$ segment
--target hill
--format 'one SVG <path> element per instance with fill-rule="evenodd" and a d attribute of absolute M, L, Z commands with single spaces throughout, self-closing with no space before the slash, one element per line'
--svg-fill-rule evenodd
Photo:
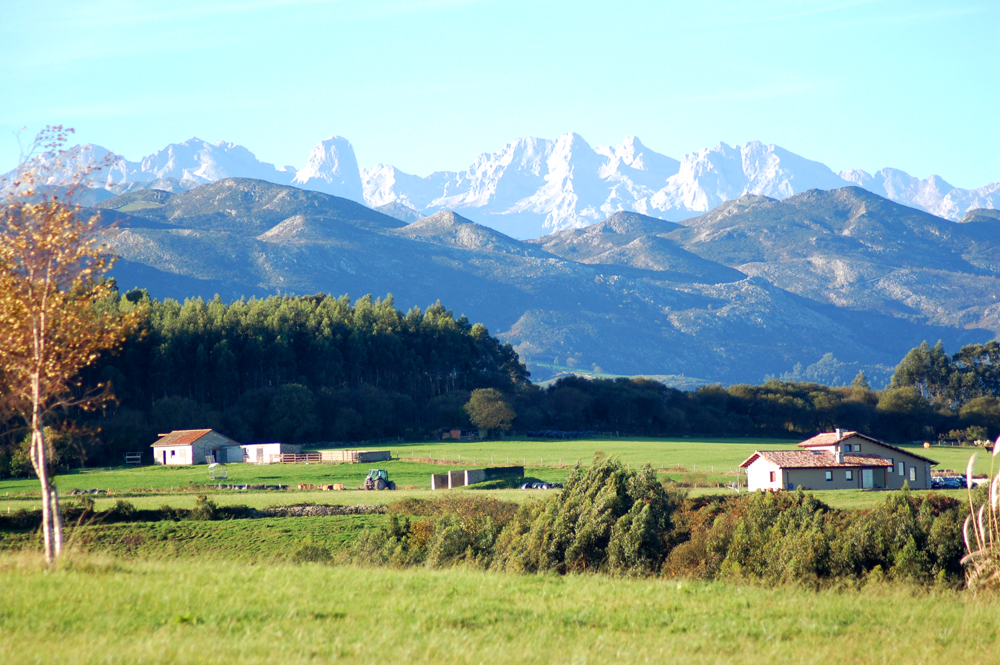
<path fill-rule="evenodd" d="M 849 307 L 837 299 L 837 287 L 821 269 L 823 256 L 840 257 L 874 272 L 898 265 L 898 273 L 921 276 L 923 290 L 990 288 L 993 245 L 979 223 L 959 225 L 852 190 L 803 194 L 781 202 L 761 197 L 741 199 L 683 225 L 625 212 L 584 229 L 566 231 L 535 242 L 519 241 L 446 210 L 409 225 L 344 198 L 239 177 L 222 180 L 182 193 L 113 200 L 100 212 L 123 220 L 108 238 L 124 260 L 114 271 L 122 288 L 145 287 L 158 297 L 263 295 L 269 293 L 393 294 L 397 307 L 425 307 L 439 300 L 511 342 L 539 380 L 581 368 L 599 373 L 676 375 L 721 382 L 753 382 L 815 362 L 828 353 L 879 382 L 909 349 L 923 341 L 942 339 L 949 348 L 993 336 L 970 323 L 993 320 L 984 315 L 965 322 L 962 312 L 928 312 L 883 288 L 865 296 L 865 280 L 854 279 Z M 935 253 L 935 238 L 951 238 Z M 946 296 L 933 301 L 945 308 Z"/>

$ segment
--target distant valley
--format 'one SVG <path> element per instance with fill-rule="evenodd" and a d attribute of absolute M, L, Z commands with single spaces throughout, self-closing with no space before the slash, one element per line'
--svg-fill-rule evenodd
<path fill-rule="evenodd" d="M 530 241 L 518 240 L 447 209 L 408 223 L 345 198 L 259 180 L 232 177 L 177 193 L 139 188 L 96 204 L 106 220 L 119 222 L 107 239 L 122 259 L 114 270 L 121 288 L 144 287 L 157 297 L 221 296 L 225 299 L 276 293 L 393 296 L 397 308 L 425 307 L 438 300 L 513 344 L 538 381 L 565 372 L 675 377 L 677 384 L 759 382 L 767 376 L 813 367 L 813 378 L 830 383 L 848 383 L 860 368 L 878 385 L 908 350 L 922 341 L 943 340 L 948 349 L 993 338 L 1000 330 L 1000 217 L 992 210 L 972 210 L 960 224 L 893 202 L 858 187 L 807 191 L 781 200 L 749 194 L 679 223 L 622 210 L 590 226 L 559 231 Z"/>

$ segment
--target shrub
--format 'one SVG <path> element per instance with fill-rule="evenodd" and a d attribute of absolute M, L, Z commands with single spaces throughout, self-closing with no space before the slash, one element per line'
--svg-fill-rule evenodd
<path fill-rule="evenodd" d="M 196 498 L 196 503 L 195 507 L 190 514 L 190 520 L 211 521 L 219 518 L 219 510 L 215 503 L 204 494 L 199 494 Z"/>
<path fill-rule="evenodd" d="M 673 514 L 683 500 L 682 494 L 667 491 L 657 480 L 653 469 L 648 465 L 637 471 L 629 471 L 619 459 L 597 459 L 589 469 L 584 470 L 578 465 L 569 476 L 564 490 L 549 500 L 523 507 L 498 538 L 494 568 L 524 572 L 543 572 L 604 571 L 626 574 L 645 574 L 659 570 L 669 549 Z"/>
<path fill-rule="evenodd" d="M 133 503 L 121 499 L 117 499 L 114 506 L 110 511 L 117 520 L 126 521 L 135 516 L 137 510 Z"/>

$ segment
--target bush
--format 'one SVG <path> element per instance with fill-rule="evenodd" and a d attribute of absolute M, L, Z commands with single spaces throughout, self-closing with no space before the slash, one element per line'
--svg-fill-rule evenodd
<path fill-rule="evenodd" d="M 125 500 L 117 499 L 114 506 L 110 511 L 117 521 L 127 521 L 135 516 L 137 511 L 136 507 L 131 503 Z"/>
<path fill-rule="evenodd" d="M 659 570 L 669 550 L 673 514 L 683 500 L 682 494 L 667 491 L 657 480 L 653 469 L 648 465 L 637 471 L 629 471 L 619 459 L 598 460 L 585 472 L 579 465 L 571 472 L 564 490 L 549 500 L 523 507 L 504 530 L 497 543 L 494 568 L 521 572 L 564 572 L 603 571 L 627 574 L 645 574 Z"/>
<path fill-rule="evenodd" d="M 190 520 L 211 521 L 219 518 L 219 510 L 215 503 L 204 494 L 199 494 L 196 498 L 196 503 L 195 507 L 190 514 Z"/>

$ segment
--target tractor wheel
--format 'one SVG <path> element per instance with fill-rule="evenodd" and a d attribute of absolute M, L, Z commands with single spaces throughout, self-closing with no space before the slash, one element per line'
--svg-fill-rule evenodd
<path fill-rule="evenodd" d="M 376 484 L 377 491 L 378 490 L 384 490 L 386 487 L 386 482 L 383 478 L 379 478 Z"/>
<path fill-rule="evenodd" d="M 394 481 L 389 481 L 388 484 L 388 489 L 393 491 L 396 490 L 396 485 Z"/>

